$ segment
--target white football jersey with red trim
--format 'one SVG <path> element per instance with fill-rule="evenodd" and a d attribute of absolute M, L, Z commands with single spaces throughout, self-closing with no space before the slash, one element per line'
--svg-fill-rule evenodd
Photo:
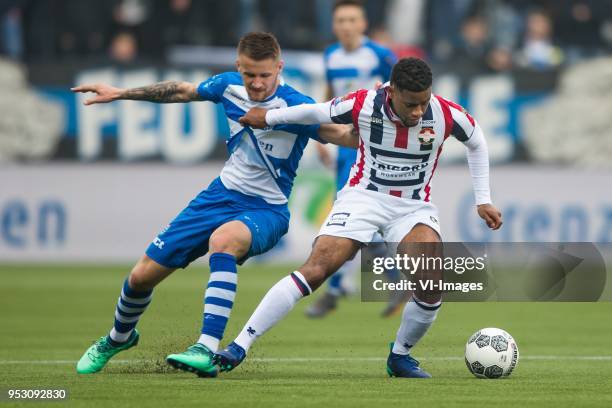
<path fill-rule="evenodd" d="M 427 110 L 416 126 L 406 128 L 392 111 L 386 88 L 376 90 L 359 90 L 332 101 L 330 109 L 330 117 L 334 123 L 352 124 L 359 133 L 360 140 L 356 162 L 353 164 L 346 188 L 360 188 L 379 192 L 407 199 L 430 201 L 431 180 L 437 166 L 444 141 L 451 135 L 463 142 L 468 141 L 476 127 L 476 122 L 461 106 L 435 95 L 431 99 Z"/>

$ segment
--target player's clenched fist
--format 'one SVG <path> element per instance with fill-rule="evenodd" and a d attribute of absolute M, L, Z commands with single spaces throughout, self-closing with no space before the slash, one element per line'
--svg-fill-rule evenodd
<path fill-rule="evenodd" d="M 477 207 L 477 211 L 479 215 L 486 223 L 488 227 L 494 230 L 497 230 L 503 225 L 501 212 L 495 208 L 492 204 L 482 204 Z"/>
<path fill-rule="evenodd" d="M 265 119 L 267 111 L 267 109 L 259 108 L 252 108 L 243 116 L 239 118 L 239 122 L 243 125 L 252 127 L 253 128 L 262 129 L 268 126 Z"/>
<path fill-rule="evenodd" d="M 109 85 L 103 84 L 85 84 L 87 85 L 82 85 L 71 88 L 72 92 L 78 92 L 82 93 L 93 92 L 97 94 L 97 95 L 84 101 L 84 105 L 89 105 L 99 103 L 107 103 L 119 99 L 121 95 L 122 89 L 114 87 Z"/>

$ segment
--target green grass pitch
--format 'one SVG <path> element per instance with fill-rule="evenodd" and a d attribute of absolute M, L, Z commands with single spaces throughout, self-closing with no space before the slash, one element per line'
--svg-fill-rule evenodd
<path fill-rule="evenodd" d="M 215 407 L 289 407 L 293 406 L 372 407 L 530 406 L 539 407 L 580 406 L 612 407 L 612 303 L 446 303 L 435 325 L 413 352 L 424 368 L 435 376 L 432 380 L 389 379 L 384 370 L 388 344 L 393 339 L 399 323 L 399 315 L 387 320 L 377 317 L 383 304 L 347 299 L 335 313 L 323 320 L 312 321 L 304 317 L 304 309 L 313 299 L 303 300 L 289 316 L 255 345 L 247 361 L 232 373 L 220 375 L 217 379 L 200 379 L 190 374 L 175 371 L 164 363 L 164 357 L 171 352 L 181 351 L 198 337 L 200 327 L 203 289 L 208 277 L 208 269 L 196 266 L 177 272 L 157 288 L 152 303 L 138 326 L 142 336 L 138 347 L 120 354 L 99 375 L 76 375 L 75 363 L 91 342 L 108 331 L 112 323 L 115 303 L 128 268 L 108 266 L 5 266 L 0 266 L 0 389 L 17 388 L 63 388 L 69 391 L 69 400 L 42 405 L 85 407 L 177 407 L 184 406 Z M 518 342 L 521 359 L 512 377 L 502 380 L 478 380 L 469 373 L 463 361 L 463 348 L 466 340 L 476 329 L 494 325 L 508 330 Z M 233 339 L 268 288 L 293 269 L 289 266 L 281 267 L 252 263 L 240 269 L 237 299 L 224 342 Z M 14 405 L 5 398 L 0 407 Z M 40 406 L 26 401 L 22 406 Z"/>

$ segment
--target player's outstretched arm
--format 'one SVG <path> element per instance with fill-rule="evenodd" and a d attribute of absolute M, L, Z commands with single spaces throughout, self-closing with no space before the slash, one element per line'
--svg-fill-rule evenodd
<path fill-rule="evenodd" d="M 84 101 L 84 105 L 90 105 L 98 103 L 106 103 L 118 100 L 139 100 L 160 103 L 166 103 L 189 102 L 201 99 L 197 91 L 197 86 L 191 83 L 180 81 L 165 81 L 150 85 L 136 88 L 127 89 L 114 87 L 106 84 L 91 84 L 79 85 L 70 89 L 74 92 L 87 93 L 93 91 L 96 95 Z"/>
<path fill-rule="evenodd" d="M 300 124 L 304 125 L 319 124 L 329 124 L 334 123 L 330 115 L 331 111 L 331 101 L 326 103 L 308 104 L 297 105 L 285 108 L 267 110 L 262 108 L 252 108 L 242 117 L 238 119 L 241 124 L 255 128 L 263 128 L 270 126 L 289 124 Z"/>
<path fill-rule="evenodd" d="M 305 104 L 287 108 L 268 110 L 256 107 L 251 109 L 243 116 L 238 120 L 243 125 L 258 129 L 279 124 L 287 124 L 291 123 L 304 124 L 324 123 L 319 130 L 319 136 L 324 140 L 330 143 L 347 147 L 357 148 L 358 144 L 358 135 L 352 131 L 352 127 L 344 125 L 330 124 L 331 120 L 328 113 L 321 115 L 321 109 L 319 105 L 327 106 L 327 104 Z M 326 106 L 323 111 L 328 109 Z"/>

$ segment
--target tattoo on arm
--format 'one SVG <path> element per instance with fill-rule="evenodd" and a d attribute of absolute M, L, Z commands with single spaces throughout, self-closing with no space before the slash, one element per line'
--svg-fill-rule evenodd
<path fill-rule="evenodd" d="M 187 91 L 180 81 L 164 81 L 152 85 L 129 89 L 124 92 L 121 96 L 121 99 L 150 101 L 152 102 L 163 103 L 188 102 L 197 99 L 197 96 Z"/>

